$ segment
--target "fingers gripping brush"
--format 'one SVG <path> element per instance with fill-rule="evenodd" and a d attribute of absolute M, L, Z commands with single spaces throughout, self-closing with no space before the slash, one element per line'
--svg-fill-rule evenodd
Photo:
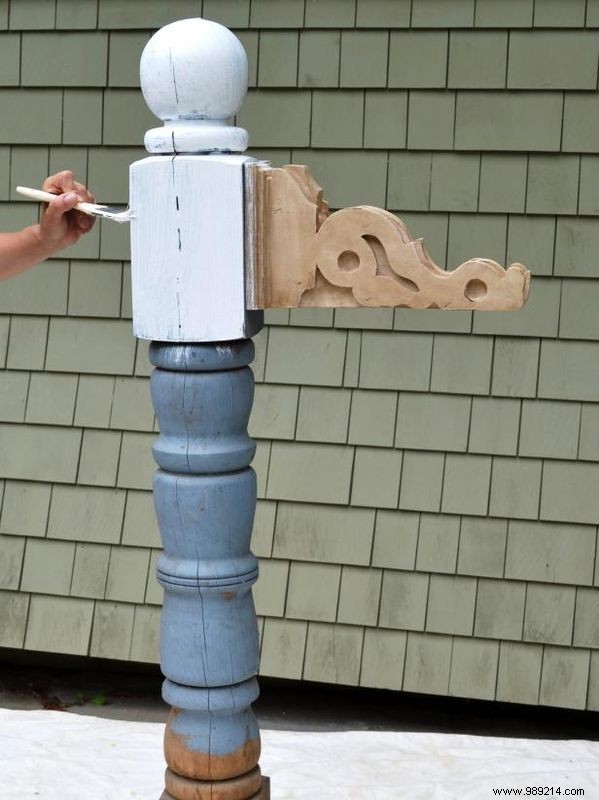
<path fill-rule="evenodd" d="M 132 217 L 131 210 L 117 207 L 85 202 L 79 202 L 73 208 L 89 215 L 96 216 L 120 223 L 126 223 L 130 221 Z M 55 199 L 58 195 L 40 190 L 21 186 L 17 186 L 16 191 L 23 196 L 41 202 L 50 202 Z"/>

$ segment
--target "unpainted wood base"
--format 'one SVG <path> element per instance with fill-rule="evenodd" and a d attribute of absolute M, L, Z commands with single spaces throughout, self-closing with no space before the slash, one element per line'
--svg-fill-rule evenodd
<path fill-rule="evenodd" d="M 270 785 L 270 778 L 266 776 L 262 776 L 262 785 L 259 791 L 247 800 L 271 800 Z M 159 800 L 176 800 L 165 789 Z"/>
<path fill-rule="evenodd" d="M 254 797 L 263 784 L 260 769 L 257 765 L 255 768 L 244 774 L 224 780 L 211 780 L 207 781 L 191 779 L 178 774 L 167 767 L 165 774 L 165 791 L 178 800 L 247 800 Z"/>

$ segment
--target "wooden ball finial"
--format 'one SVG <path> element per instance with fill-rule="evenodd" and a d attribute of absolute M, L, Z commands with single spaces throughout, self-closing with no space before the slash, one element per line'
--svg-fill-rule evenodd
<path fill-rule="evenodd" d="M 227 121 L 240 109 L 246 94 L 248 69 L 246 53 L 239 39 L 227 28 L 215 22 L 199 18 L 191 18 L 170 23 L 156 32 L 145 47 L 140 62 L 140 76 L 143 95 L 150 110 L 164 122 L 164 127 L 152 129 L 145 134 L 145 148 L 152 153 L 244 152 L 248 144 L 248 133 L 243 129 L 230 126 Z"/>

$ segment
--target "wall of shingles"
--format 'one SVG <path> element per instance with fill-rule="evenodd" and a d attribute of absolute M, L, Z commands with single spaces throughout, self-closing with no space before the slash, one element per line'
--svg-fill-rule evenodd
<path fill-rule="evenodd" d="M 71 166 L 104 202 L 127 202 L 127 164 L 142 155 L 143 132 L 157 123 L 142 104 L 137 75 L 138 56 L 151 31 L 172 19 L 203 14 L 235 28 L 249 52 L 251 91 L 238 122 L 249 129 L 256 156 L 311 165 L 333 207 L 364 202 L 397 210 L 442 266 L 480 255 L 528 264 L 534 273 L 530 302 L 523 312 L 486 314 L 363 310 L 274 312 L 257 340 L 256 401 L 250 429 L 258 441 L 259 505 L 254 546 L 263 570 L 255 596 L 262 626 L 262 671 L 264 675 L 599 710 L 599 572 L 596 567 L 599 472 L 599 130 L 599 0 L 196 0 L 0 0 L 0 229 L 31 223 L 37 209 L 13 194 L 16 183 L 37 186 L 48 172 Z M 147 346 L 131 337 L 128 231 L 105 223 L 72 250 L 0 288 L 0 475 L 4 480 L 0 527 L 0 646 L 156 662 L 160 593 L 153 575 L 160 544 L 149 495 L 155 422 L 149 398 Z"/>

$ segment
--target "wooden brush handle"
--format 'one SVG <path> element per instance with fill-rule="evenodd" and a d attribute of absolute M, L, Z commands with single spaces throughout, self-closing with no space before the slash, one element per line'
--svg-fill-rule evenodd
<path fill-rule="evenodd" d="M 50 202 L 55 199 L 58 195 L 41 190 L 20 186 L 16 186 L 16 192 L 28 198 L 41 202 Z M 84 202 L 79 202 L 74 207 L 75 209 L 92 216 L 96 211 L 98 207 L 96 204 Z"/>

